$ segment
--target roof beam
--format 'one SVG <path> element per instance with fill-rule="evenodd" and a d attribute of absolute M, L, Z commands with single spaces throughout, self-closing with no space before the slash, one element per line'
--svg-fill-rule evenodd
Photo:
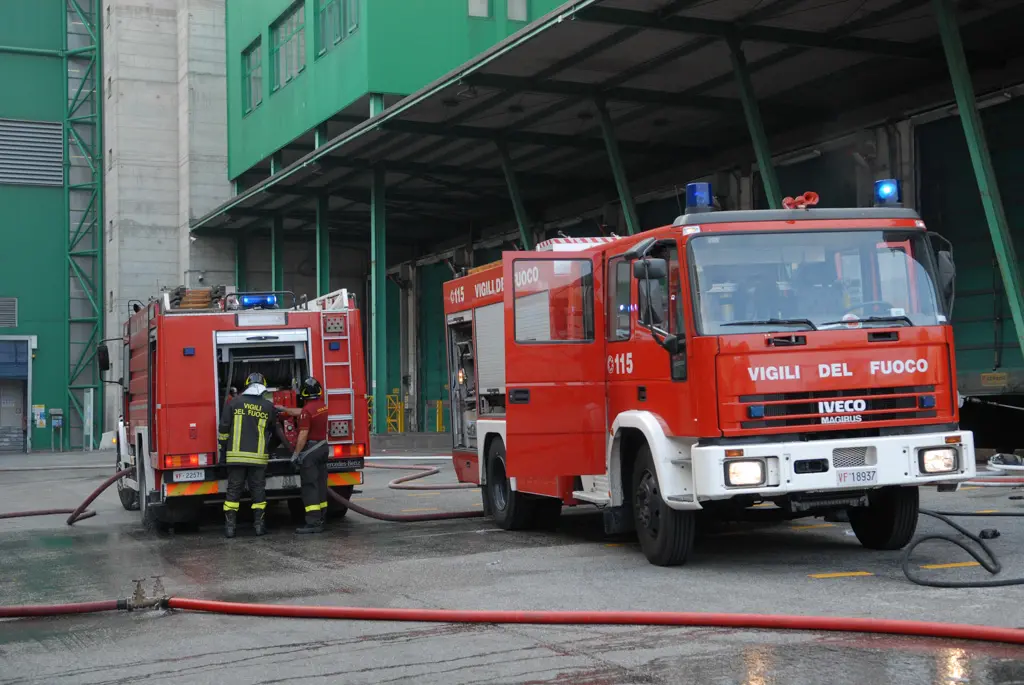
<path fill-rule="evenodd" d="M 641 11 L 599 7 L 591 7 L 576 15 L 579 20 L 623 26 L 629 26 L 722 38 L 790 45 L 804 47 L 858 52 L 912 59 L 933 59 L 937 56 L 934 50 L 909 43 L 849 36 L 831 36 L 824 33 L 750 24 L 737 24 L 730 22 L 682 16 L 660 17 Z"/>
<path fill-rule="evenodd" d="M 474 139 L 495 142 L 500 139 L 510 143 L 592 150 L 605 148 L 601 139 L 577 135 L 572 136 L 525 131 L 496 130 L 463 125 L 451 126 L 440 123 L 394 120 L 381 124 L 384 128 L 395 131 L 452 138 Z M 697 152 L 704 152 L 705 148 L 658 143 L 620 141 L 620 146 L 624 151 L 651 154 L 691 154 Z"/>

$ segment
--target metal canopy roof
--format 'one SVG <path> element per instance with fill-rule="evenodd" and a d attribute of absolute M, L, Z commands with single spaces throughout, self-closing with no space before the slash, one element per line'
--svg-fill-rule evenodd
<path fill-rule="evenodd" d="M 754 159 L 730 56 L 729 41 L 740 41 L 774 153 L 952 99 L 948 73 L 930 0 L 579 0 L 567 3 L 465 65 L 367 120 L 352 110 L 367 111 L 365 99 L 332 119 L 331 126 L 346 128 L 319 149 L 305 153 L 294 144 L 285 150 L 287 166 L 194 223 L 193 232 L 223 235 L 241 231 L 266 231 L 275 215 L 284 217 L 285 231 L 314 230 L 317 197 L 328 193 L 331 232 L 339 240 L 368 241 L 372 169 L 379 164 L 386 170 L 387 242 L 428 247 L 515 228 L 515 218 L 498 151 L 498 141 L 507 145 L 527 212 L 533 221 L 554 220 L 617 198 L 596 102 L 608 108 L 633 195 L 653 187 L 659 176 L 676 182 Z M 1024 4 L 1016 0 L 961 0 L 956 11 L 977 91 L 1004 87 L 1021 79 L 1019 27 L 1024 26 Z"/>

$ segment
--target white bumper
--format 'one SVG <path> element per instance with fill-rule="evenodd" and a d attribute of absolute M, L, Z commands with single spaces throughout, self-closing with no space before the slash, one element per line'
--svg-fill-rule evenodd
<path fill-rule="evenodd" d="M 690 448 L 695 492 L 698 501 L 722 499 L 751 494 L 772 497 L 790 493 L 855 490 L 892 485 L 922 485 L 946 482 L 961 482 L 975 477 L 976 471 L 973 435 L 967 430 L 950 432 L 868 438 L 736 445 L 696 446 Z M 766 466 L 766 484 L 750 487 L 733 487 L 726 484 L 726 462 L 741 459 L 763 459 Z M 952 472 L 941 474 L 924 473 L 919 464 L 919 449 L 952 447 L 957 449 L 957 464 Z M 822 469 L 822 459 L 827 463 L 827 470 L 818 472 L 803 472 L 809 467 Z M 742 450 L 742 457 L 726 457 L 726 450 Z M 945 442 L 952 435 L 959 440 L 952 444 Z"/>

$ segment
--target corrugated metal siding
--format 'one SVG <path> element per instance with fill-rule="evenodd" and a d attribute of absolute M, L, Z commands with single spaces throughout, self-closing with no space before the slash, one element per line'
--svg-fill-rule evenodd
<path fill-rule="evenodd" d="M 0 119 L 0 184 L 51 186 L 63 186 L 63 124 L 59 122 L 26 121 L 6 119 Z"/>
<path fill-rule="evenodd" d="M 17 298 L 8 297 L 4 297 L 0 299 L 0 328 L 10 328 L 17 327 L 18 323 L 17 308 L 18 302 Z"/>
<path fill-rule="evenodd" d="M 492 389 L 498 389 L 503 392 L 506 384 L 505 371 L 504 304 L 500 302 L 478 308 L 474 315 L 474 324 L 476 328 L 477 366 L 478 381 L 482 393 Z"/>

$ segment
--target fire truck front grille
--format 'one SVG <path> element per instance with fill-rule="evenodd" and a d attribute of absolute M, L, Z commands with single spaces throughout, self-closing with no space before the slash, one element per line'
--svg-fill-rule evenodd
<path fill-rule="evenodd" d="M 832 460 L 834 468 L 845 468 L 865 466 L 867 462 L 868 447 L 853 447 L 851 448 L 838 448 L 833 450 Z"/>
<path fill-rule="evenodd" d="M 936 416 L 934 396 L 935 386 L 907 386 L 901 387 L 783 393 L 741 396 L 739 400 L 744 405 L 744 413 L 749 420 L 741 421 L 741 427 L 745 429 L 823 425 L 864 426 L 883 421 L 906 419 L 932 418 Z"/>

